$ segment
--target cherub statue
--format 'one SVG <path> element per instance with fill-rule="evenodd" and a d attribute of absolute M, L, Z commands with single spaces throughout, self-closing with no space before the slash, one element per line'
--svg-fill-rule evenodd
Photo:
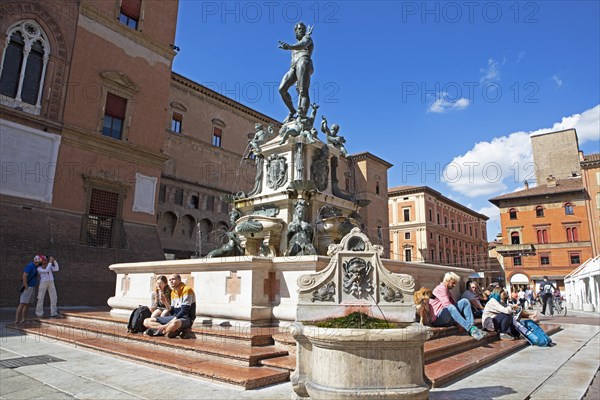
<path fill-rule="evenodd" d="M 269 125 L 265 132 L 264 127 L 262 123 L 255 123 L 255 134 L 253 138 L 249 141 L 250 151 L 252 153 L 255 155 L 259 155 L 263 152 L 260 147 L 262 145 L 268 141 L 275 136 L 273 127 L 273 123 Z"/>
<path fill-rule="evenodd" d="M 327 143 L 340 150 L 342 156 L 346 157 L 348 153 L 344 145 L 345 141 L 345 137 L 337 135 L 340 128 L 338 124 L 333 124 L 330 130 L 327 124 L 327 120 L 325 116 L 322 116 L 321 131 L 325 134 L 327 139 Z"/>
<path fill-rule="evenodd" d="M 235 226 L 236 222 L 242 215 L 242 213 L 236 208 L 234 208 L 230 211 L 229 215 L 230 221 L 232 227 Z"/>
<path fill-rule="evenodd" d="M 316 137 L 318 132 L 313 126 L 319 106 L 316 103 L 311 105 L 312 111 L 310 116 L 304 116 L 299 114 L 297 118 L 290 123 L 284 124 L 279 132 L 279 136 L 282 137 L 279 144 L 283 144 L 289 136 L 295 137 L 299 136 L 303 136 L 307 137 L 309 143 L 314 143 Z"/>

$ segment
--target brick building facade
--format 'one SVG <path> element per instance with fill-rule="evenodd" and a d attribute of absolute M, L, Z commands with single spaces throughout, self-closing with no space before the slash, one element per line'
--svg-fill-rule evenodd
<path fill-rule="evenodd" d="M 0 189 L 0 291 L 0 306 L 15 306 L 16 298 L 14 287 L 25 265 L 38 253 L 55 255 L 62 268 L 55 276 L 60 305 L 105 305 L 107 298 L 114 294 L 115 276 L 107 267 L 118 262 L 147 261 L 204 255 L 221 243 L 219 233 L 230 228 L 229 205 L 221 200 L 222 195 L 251 189 L 256 175 L 253 160 L 242 159 L 247 153 L 248 137 L 255 134 L 254 123 L 281 125 L 278 121 L 172 72 L 178 2 L 139 0 L 67 0 L 59 2 L 5 1 L 0 4 L 0 32 L 5 35 L 5 50 L 2 56 L 0 91 L 2 182 Z M 358 193 L 372 205 L 361 209 L 362 221 L 374 243 L 387 244 L 381 233 L 388 223 L 385 211 L 388 163 L 366 152 L 340 159 L 339 174 L 347 192 Z"/>
<path fill-rule="evenodd" d="M 178 4 L 177 0 L 164 2 L 134 0 L 104 1 L 68 0 L 60 2 L 22 1 L 3 1 L 0 5 L 0 32 L 5 38 L 0 84 L 2 175 L 3 183 L 0 189 L 1 306 L 14 306 L 16 301 L 14 288 L 24 266 L 37 253 L 54 254 L 61 265 L 61 271 L 55 275 L 60 305 L 106 305 L 106 300 L 114 291 L 114 274 L 106 266 L 117 262 L 164 259 L 156 228 L 156 194 L 164 162 L 169 159 L 163 154 L 165 109 L 169 103 L 171 70 Z"/>

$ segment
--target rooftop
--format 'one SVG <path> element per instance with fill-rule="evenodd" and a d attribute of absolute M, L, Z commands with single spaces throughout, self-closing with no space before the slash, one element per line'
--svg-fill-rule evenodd
<path fill-rule="evenodd" d="M 584 190 L 582 180 L 579 176 L 578 178 L 558 179 L 555 186 L 542 185 L 498 196 L 491 199 L 489 201 L 497 206 L 498 206 L 498 202 L 502 200 L 517 199 L 528 197 L 547 196 L 547 195 L 574 192 L 583 192 Z"/>
<path fill-rule="evenodd" d="M 446 197 L 439 192 L 427 186 L 415 186 L 406 185 L 402 186 L 398 186 L 394 187 L 388 189 L 388 197 L 396 197 L 404 195 L 417 193 L 421 192 L 425 192 L 446 203 L 458 209 L 483 220 L 486 221 L 490 218 L 485 215 L 479 213 L 457 202 Z"/>

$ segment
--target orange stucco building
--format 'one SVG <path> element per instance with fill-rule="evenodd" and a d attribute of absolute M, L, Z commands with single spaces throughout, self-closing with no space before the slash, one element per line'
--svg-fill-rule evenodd
<path fill-rule="evenodd" d="M 489 270 L 488 247 L 486 225 L 488 217 L 472 210 L 444 196 L 440 193 L 426 186 L 399 186 L 388 189 L 388 209 L 390 225 L 391 258 L 402 261 L 423 262 L 467 268 L 471 268 L 477 271 L 482 283 L 489 284 L 493 278 Z"/>
<path fill-rule="evenodd" d="M 533 285 L 537 288 L 545 275 L 562 290 L 565 276 L 593 255 L 593 231 L 597 225 L 594 220 L 594 213 L 598 213 L 597 209 L 593 210 L 592 197 L 597 197 L 598 187 L 595 181 L 594 168 L 598 168 L 595 156 L 587 158 L 588 164 L 581 161 L 587 159 L 579 153 L 577 134 L 574 128 L 531 137 L 536 173 L 537 186 L 530 188 L 525 181 L 525 189 L 490 199 L 500 210 L 502 233 L 502 244 L 495 249 L 503 258 L 507 284 L 512 285 Z"/>

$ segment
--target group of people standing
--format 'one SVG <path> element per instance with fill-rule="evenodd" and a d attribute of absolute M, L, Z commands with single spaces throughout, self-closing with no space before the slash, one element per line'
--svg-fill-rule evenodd
<path fill-rule="evenodd" d="M 54 280 L 54 273 L 59 272 L 59 265 L 56 259 L 52 256 L 36 255 L 30 263 L 24 269 L 21 279 L 20 296 L 15 319 L 16 324 L 25 323 L 30 304 L 35 300 L 36 288 L 38 288 L 37 297 L 36 316 L 43 317 L 44 313 L 44 300 L 48 292 L 50 299 L 50 318 L 56 318 L 60 316 L 58 312 L 57 303 L 58 298 Z"/>

